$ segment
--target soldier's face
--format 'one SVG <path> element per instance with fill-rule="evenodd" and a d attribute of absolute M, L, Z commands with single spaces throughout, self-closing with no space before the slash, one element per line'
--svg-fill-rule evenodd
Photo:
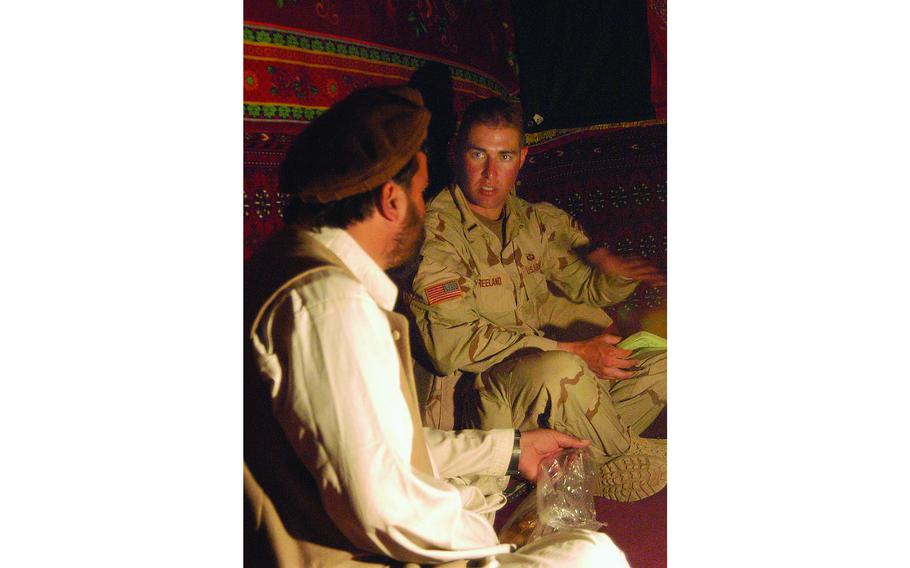
<path fill-rule="evenodd" d="M 471 209 L 477 214 L 486 218 L 494 219 L 499 218 L 510 191 L 514 188 L 518 174 L 527 154 L 527 148 L 520 148 L 520 131 L 509 126 L 490 126 L 483 124 L 474 124 L 469 132 L 459 155 L 461 185 Z"/>

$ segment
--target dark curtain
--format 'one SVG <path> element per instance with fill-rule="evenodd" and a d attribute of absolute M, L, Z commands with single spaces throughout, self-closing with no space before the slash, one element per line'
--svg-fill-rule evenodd
<path fill-rule="evenodd" d="M 647 3 L 643 0 L 586 0 L 582 1 L 548 0 L 533 1 L 513 0 L 512 5 L 520 83 L 520 94 L 529 132 L 558 128 L 570 128 L 598 124 L 653 119 L 655 114 L 650 98 L 650 82 L 651 78 L 647 10 Z M 539 124 L 532 119 L 537 114 L 544 119 Z"/>

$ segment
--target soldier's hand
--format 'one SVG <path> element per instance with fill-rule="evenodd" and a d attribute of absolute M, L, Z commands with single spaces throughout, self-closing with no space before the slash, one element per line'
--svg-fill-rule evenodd
<path fill-rule="evenodd" d="M 606 333 L 588 340 L 573 342 L 561 342 L 557 344 L 558 348 L 575 354 L 582 358 L 596 375 L 603 379 L 621 380 L 634 377 L 634 372 L 625 369 L 637 366 L 641 361 L 627 358 L 633 353 L 629 350 L 622 349 L 615 346 L 622 338 Z"/>
<path fill-rule="evenodd" d="M 587 259 L 606 274 L 644 282 L 656 286 L 666 286 L 666 280 L 662 273 L 651 263 L 640 257 L 622 257 L 611 253 L 602 247 L 598 247 L 588 255 Z"/>
<path fill-rule="evenodd" d="M 539 464 L 544 460 L 557 455 L 565 448 L 583 448 L 591 444 L 590 440 L 581 440 L 569 435 L 550 429 L 536 429 L 522 432 L 520 444 L 521 452 L 519 458 L 518 469 L 522 476 L 532 482 L 536 481 L 539 470 Z"/>

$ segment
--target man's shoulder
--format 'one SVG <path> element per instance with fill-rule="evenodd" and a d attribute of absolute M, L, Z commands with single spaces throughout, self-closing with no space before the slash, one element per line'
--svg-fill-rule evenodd
<path fill-rule="evenodd" d="M 423 276 L 427 271 L 434 272 L 443 266 L 449 266 L 470 254 L 467 235 L 464 227 L 462 215 L 455 202 L 449 187 L 446 187 L 428 203 L 425 219 L 425 240 L 422 246 L 418 271 L 418 277 Z"/>
<path fill-rule="evenodd" d="M 365 288 L 355 277 L 345 270 L 335 266 L 324 266 L 317 270 L 309 270 L 288 281 L 284 285 L 271 289 L 272 295 L 268 298 L 247 296 L 245 300 L 246 308 L 252 311 L 247 315 L 251 316 L 258 311 L 264 319 L 257 318 L 260 323 L 274 316 L 267 315 L 283 313 L 295 318 L 305 313 L 310 317 L 328 314 L 352 306 L 376 305 Z"/>
<path fill-rule="evenodd" d="M 462 215 L 448 186 L 443 190 L 428 203 L 425 218 L 425 225 L 428 241 L 434 238 L 453 243 L 466 239 Z"/>
<path fill-rule="evenodd" d="M 569 214 L 555 205 L 548 202 L 541 202 L 533 203 L 517 198 L 524 206 L 524 208 L 530 210 L 529 216 L 533 214 L 545 219 L 568 218 L 572 218 Z"/>
<path fill-rule="evenodd" d="M 326 266 L 323 270 L 315 271 L 298 281 L 290 288 L 308 305 L 313 306 L 321 304 L 344 303 L 353 301 L 360 302 L 366 300 L 371 300 L 368 292 L 363 284 L 349 272 L 341 268 L 333 266 Z"/>
<path fill-rule="evenodd" d="M 446 186 L 434 197 L 428 202 L 426 210 L 426 217 L 448 217 L 457 218 L 461 216 L 451 190 L 451 186 Z"/>
<path fill-rule="evenodd" d="M 564 228 L 572 226 L 573 222 L 573 218 L 566 212 L 553 204 L 546 202 L 539 202 L 533 203 L 515 196 L 511 196 L 510 206 L 522 216 L 534 231 L 547 232 L 558 231 Z"/>

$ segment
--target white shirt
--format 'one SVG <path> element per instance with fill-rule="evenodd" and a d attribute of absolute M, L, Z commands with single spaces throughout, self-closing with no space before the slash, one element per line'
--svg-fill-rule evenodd
<path fill-rule="evenodd" d="M 486 496 L 477 488 L 440 479 L 474 474 L 503 475 L 511 457 L 513 430 L 447 432 L 425 429 L 434 477 L 413 471 L 410 461 L 413 427 L 401 388 L 399 358 L 384 311 L 392 311 L 398 288 L 347 232 L 337 229 L 324 229 L 313 236 L 340 258 L 360 282 L 336 271 L 326 271 L 284 293 L 264 316 L 254 343 L 260 355 L 260 365 L 273 380 L 273 410 L 298 455 L 319 485 L 324 508 L 337 527 L 358 547 L 404 561 L 423 562 L 483 557 L 510 551 L 509 545 L 499 544 L 491 523 L 491 514 L 505 502 L 501 494 Z"/>

